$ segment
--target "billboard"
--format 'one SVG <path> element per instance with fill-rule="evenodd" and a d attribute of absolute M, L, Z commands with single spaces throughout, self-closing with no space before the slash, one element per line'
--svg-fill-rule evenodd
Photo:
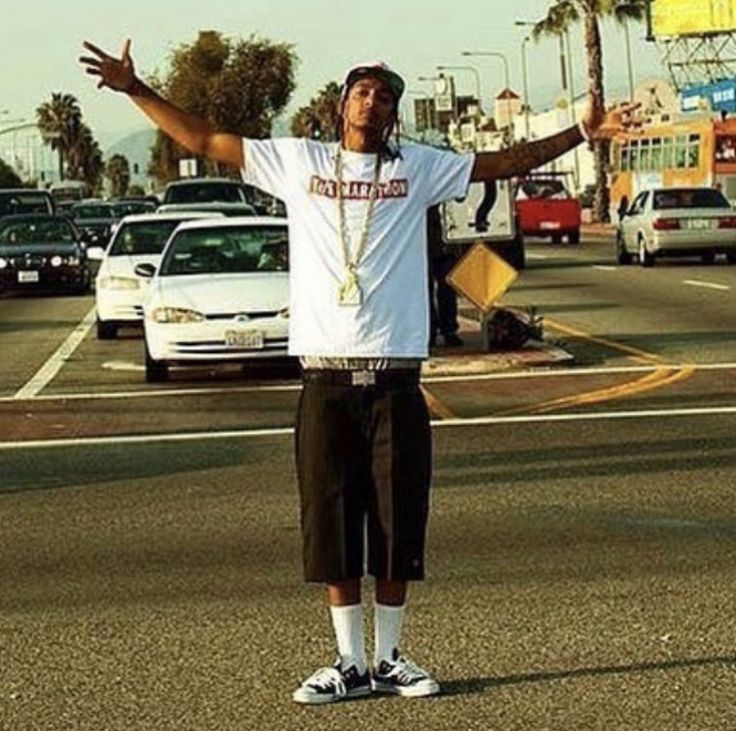
<path fill-rule="evenodd" d="M 665 38 L 723 33 L 736 30 L 736 0 L 651 0 L 649 7 L 650 37 Z"/>
<path fill-rule="evenodd" d="M 683 112 L 699 112 L 708 111 L 736 113 L 736 80 L 728 79 L 718 82 L 691 87 L 681 92 L 681 107 Z"/>

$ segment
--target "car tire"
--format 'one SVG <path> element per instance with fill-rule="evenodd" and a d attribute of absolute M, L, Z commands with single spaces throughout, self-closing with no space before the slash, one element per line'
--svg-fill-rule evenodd
<path fill-rule="evenodd" d="M 579 229 L 572 231 L 568 234 L 568 241 L 570 245 L 580 245 L 581 234 Z"/>
<path fill-rule="evenodd" d="M 147 383 L 157 383 L 166 382 L 169 377 L 169 369 L 168 364 L 164 361 L 157 361 L 152 358 L 146 343 L 145 348 L 145 378 Z"/>
<path fill-rule="evenodd" d="M 98 340 L 111 340 L 117 338 L 117 326 L 115 323 L 107 321 L 103 321 L 98 318 L 96 321 L 96 334 Z"/>
<path fill-rule="evenodd" d="M 705 264 L 713 264 L 715 261 L 715 252 L 708 252 L 701 255 L 701 261 Z"/>
<path fill-rule="evenodd" d="M 726 253 L 727 264 L 736 264 L 736 251 L 730 251 Z"/>
<path fill-rule="evenodd" d="M 562 242 L 562 235 L 560 234 L 553 234 L 551 237 L 551 243 L 554 245 L 560 245 Z"/>
<path fill-rule="evenodd" d="M 616 246 L 617 260 L 618 264 L 624 266 L 631 265 L 632 261 L 632 255 L 626 250 L 622 233 L 619 230 L 616 237 Z"/>
<path fill-rule="evenodd" d="M 655 262 L 655 258 L 654 254 L 648 251 L 646 247 L 646 243 L 644 238 L 640 236 L 638 242 L 638 255 L 639 263 L 642 267 L 649 268 L 653 267 Z"/>

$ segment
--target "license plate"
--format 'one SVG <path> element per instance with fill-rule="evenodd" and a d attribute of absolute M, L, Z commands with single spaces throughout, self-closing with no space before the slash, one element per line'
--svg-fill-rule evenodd
<path fill-rule="evenodd" d="M 540 223 L 540 229 L 545 230 L 555 230 L 560 228 L 560 224 L 561 223 L 557 222 L 544 221 Z"/>
<path fill-rule="evenodd" d="M 714 223 L 715 223 L 713 219 L 688 219 L 687 224 L 687 228 L 691 230 L 709 230 L 714 228 Z"/>
<path fill-rule="evenodd" d="M 237 348 L 260 349 L 264 349 L 264 337 L 262 331 L 236 331 L 230 330 L 225 332 L 225 343 L 227 347 Z"/>
<path fill-rule="evenodd" d="M 19 283 L 35 283 L 39 282 L 39 271 L 18 271 L 17 275 Z"/>

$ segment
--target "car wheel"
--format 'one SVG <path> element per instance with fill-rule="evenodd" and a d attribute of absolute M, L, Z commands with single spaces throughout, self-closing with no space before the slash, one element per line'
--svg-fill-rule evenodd
<path fill-rule="evenodd" d="M 146 344 L 145 346 L 145 377 L 147 383 L 158 383 L 167 381 L 169 376 L 169 370 L 167 362 L 154 360 L 151 356 Z"/>
<path fill-rule="evenodd" d="M 713 264 L 715 261 L 715 252 L 708 252 L 701 255 L 701 261 L 705 264 Z"/>
<path fill-rule="evenodd" d="M 726 253 L 726 256 L 728 264 L 736 264 L 736 251 L 730 251 Z"/>
<path fill-rule="evenodd" d="M 616 244 L 617 260 L 619 265 L 630 265 L 632 261 L 632 255 L 626 250 L 622 233 L 619 230 L 616 237 Z"/>
<path fill-rule="evenodd" d="M 568 240 L 569 244 L 574 245 L 580 245 L 580 229 L 572 231 L 568 234 Z"/>
<path fill-rule="evenodd" d="M 103 321 L 98 318 L 96 322 L 96 332 L 98 340 L 109 340 L 117 338 L 117 327 L 115 323 Z"/>
<path fill-rule="evenodd" d="M 551 241 L 553 245 L 560 245 L 562 242 L 562 235 L 560 234 L 553 234 L 551 238 Z"/>
<path fill-rule="evenodd" d="M 643 267 L 649 268 L 654 266 L 654 262 L 655 258 L 653 254 L 647 250 L 644 238 L 640 236 L 638 243 L 638 256 L 639 264 Z"/>

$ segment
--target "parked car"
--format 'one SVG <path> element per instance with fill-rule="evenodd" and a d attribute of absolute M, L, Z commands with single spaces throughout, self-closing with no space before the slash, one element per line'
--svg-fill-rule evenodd
<path fill-rule="evenodd" d="M 243 183 L 236 180 L 225 178 L 191 178 L 172 182 L 167 185 L 162 202 L 166 204 L 181 203 L 199 203 L 217 201 L 235 203 L 249 203 Z"/>
<path fill-rule="evenodd" d="M 195 364 L 240 361 L 286 355 L 288 338 L 288 228 L 285 219 L 251 217 L 192 221 L 181 224 L 168 241 L 158 270 L 151 264 L 138 265 L 135 273 L 152 278 L 144 304 L 145 369 L 147 382 L 166 381 L 171 364 Z"/>
<path fill-rule="evenodd" d="M 149 280 L 135 275 L 135 266 L 145 263 L 157 266 L 167 241 L 172 233 L 180 223 L 193 219 L 218 217 L 222 214 L 209 214 L 197 212 L 164 214 L 154 213 L 127 216 L 118 225 L 100 263 L 95 283 L 95 293 L 97 314 L 96 325 L 97 338 L 101 340 L 114 339 L 120 326 L 141 325 L 143 318 L 143 301 Z"/>
<path fill-rule="evenodd" d="M 516 186 L 515 205 L 521 228 L 525 236 L 550 237 L 553 244 L 560 244 L 565 236 L 570 244 L 579 244 L 582 215 L 582 208 L 579 200 L 571 196 L 564 183 L 563 176 L 555 176 L 551 174 L 533 174 L 519 180 Z"/>
<path fill-rule="evenodd" d="M 618 262 L 623 265 L 631 264 L 634 254 L 641 266 L 648 267 L 654 266 L 655 259 L 664 256 L 698 256 L 706 263 L 714 262 L 716 254 L 725 254 L 729 263 L 736 263 L 736 214 L 729 202 L 720 191 L 705 187 L 681 187 L 677 188 L 656 188 L 644 190 L 637 195 L 619 223 L 616 238 L 616 251 Z"/>
<path fill-rule="evenodd" d="M 228 217 L 239 216 L 253 216 L 257 215 L 254 207 L 248 203 L 238 202 L 232 202 L 210 201 L 211 202 L 163 204 L 156 210 L 160 213 L 183 212 L 197 211 L 217 213 Z"/>
<path fill-rule="evenodd" d="M 115 210 L 110 203 L 96 199 L 90 199 L 71 204 L 69 214 L 80 230 L 85 241 L 91 246 L 107 247 L 112 230 L 117 220 Z"/>
<path fill-rule="evenodd" d="M 73 223 L 66 216 L 43 214 L 25 214 L 0 218 L 0 288 L 6 290 L 51 289 L 61 288 L 79 293 L 87 292 L 91 283 L 85 248 L 80 233 Z"/>
<path fill-rule="evenodd" d="M 35 189 L 0 189 L 0 218 L 11 215 L 30 214 L 46 214 L 53 215 L 56 211 L 53 198 L 47 191 Z"/>

